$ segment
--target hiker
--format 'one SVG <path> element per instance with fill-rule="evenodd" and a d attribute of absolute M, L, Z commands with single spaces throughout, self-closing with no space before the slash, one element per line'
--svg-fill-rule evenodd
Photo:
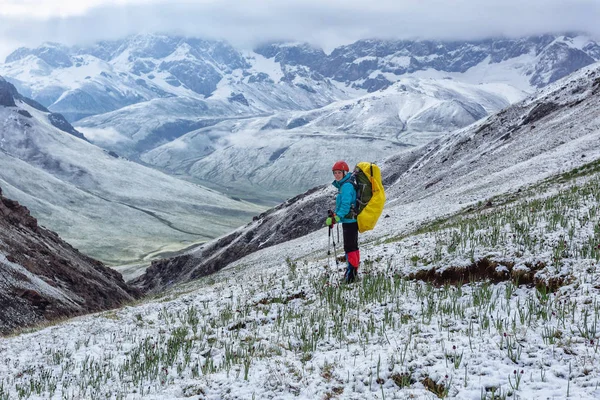
<path fill-rule="evenodd" d="M 352 181 L 352 175 L 349 170 L 348 164 L 344 161 L 338 161 L 332 166 L 332 171 L 335 179 L 332 183 L 338 190 L 335 210 L 326 220 L 326 225 L 331 228 L 336 223 L 341 223 L 343 230 L 344 250 L 346 254 L 347 267 L 345 273 L 344 278 L 347 283 L 351 283 L 356 279 L 358 267 L 360 262 L 360 255 L 358 245 L 358 225 L 356 217 L 356 190 Z"/>

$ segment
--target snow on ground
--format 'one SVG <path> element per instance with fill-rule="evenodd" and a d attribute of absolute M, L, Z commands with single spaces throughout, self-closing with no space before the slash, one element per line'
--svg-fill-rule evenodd
<path fill-rule="evenodd" d="M 78 318 L 55 326 L 0 339 L 0 398 L 229 399 L 427 399 L 451 397 L 461 399 L 600 399 L 600 351 L 598 323 L 600 316 L 600 160 L 597 118 L 589 117 L 585 135 L 571 136 L 575 114 L 564 112 L 553 126 L 566 142 L 522 158 L 533 146 L 522 140 L 524 146 L 487 169 L 483 167 L 451 180 L 449 187 L 432 194 L 406 192 L 410 199 L 391 198 L 376 229 L 360 237 L 362 260 L 359 281 L 348 286 L 340 281 L 344 267 L 333 259 L 341 250 L 335 229 L 333 247 L 326 229 L 247 256 L 214 275 L 180 286 L 154 298 L 113 311 Z M 442 153 L 431 150 L 416 167 L 426 166 L 426 159 Z M 439 145 L 449 147 L 461 132 Z M 390 195 L 400 193 L 393 186 Z"/>
<path fill-rule="evenodd" d="M 600 354 L 598 324 L 600 313 L 600 187 L 599 168 L 597 160 L 573 174 L 550 180 L 516 194 L 494 197 L 492 207 L 482 207 L 451 218 L 432 220 L 444 215 L 443 209 L 414 208 L 415 220 L 432 222 L 406 227 L 407 219 L 384 218 L 373 233 L 361 237 L 362 262 L 359 282 L 349 285 L 341 283 L 343 261 L 337 268 L 326 230 L 249 255 L 216 274 L 176 288 L 148 302 L 72 320 L 62 324 L 0 340 L 0 399 L 17 398 L 214 399 L 304 399 L 327 398 L 354 399 L 428 399 L 449 397 L 463 399 L 567 398 L 592 399 L 600 397 Z M 488 269 L 485 276 L 476 276 L 438 287 L 419 278 L 465 269 L 475 261 Z M 540 286 L 517 285 L 516 279 L 533 282 L 534 272 Z"/>
<path fill-rule="evenodd" d="M 409 75 L 419 78 L 432 78 L 436 79 L 451 78 L 461 82 L 473 84 L 484 84 L 489 82 L 500 83 L 506 86 L 515 88 L 511 95 L 519 95 L 520 91 L 531 93 L 536 90 L 529 82 L 529 76 L 522 71 L 534 64 L 535 54 L 524 54 L 524 55 L 496 63 L 491 63 L 489 57 L 485 60 L 473 67 L 463 73 L 439 71 L 432 69 L 422 71 L 418 71 Z M 523 97 L 518 97 L 512 102 L 520 100 Z M 508 89 L 506 93 L 511 93 Z"/>
<path fill-rule="evenodd" d="M 0 262 L 7 270 L 11 270 L 11 274 L 6 272 L 4 276 L 0 277 L 0 287 L 4 288 L 9 287 L 35 290 L 46 296 L 52 297 L 61 302 L 74 304 L 73 300 L 66 297 L 65 294 L 42 279 L 39 276 L 32 273 L 22 266 L 9 261 L 4 254 L 0 254 Z M 26 279 L 16 280 L 10 275 L 16 275 Z"/>
<path fill-rule="evenodd" d="M 253 52 L 246 52 L 245 57 L 251 64 L 254 71 L 259 72 L 266 73 L 274 82 L 278 82 L 284 75 L 280 64 L 273 59 L 269 59 L 257 53 Z"/>

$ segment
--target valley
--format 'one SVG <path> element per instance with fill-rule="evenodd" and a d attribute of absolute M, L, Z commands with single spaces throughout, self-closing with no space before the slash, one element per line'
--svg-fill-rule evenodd
<path fill-rule="evenodd" d="M 595 42 L 576 34 L 465 42 L 363 40 L 325 52 L 303 43 L 273 43 L 243 53 L 223 42 L 158 35 L 143 35 L 81 48 L 54 44 L 14 52 L 0 70 L 0 137 L 0 303 L 0 369 L 0 400 L 54 398 L 174 399 L 455 398 L 463 399 L 570 398 L 594 399 L 600 397 L 600 209 L 600 52 Z M 336 195 L 329 165 L 342 158 L 349 162 L 378 161 L 388 201 L 375 229 L 358 236 L 362 260 L 357 283 L 343 283 L 344 251 L 332 246 L 324 221 Z M 112 100 L 101 104 L 84 101 L 100 89 Z M 52 114 L 64 111 L 66 119 L 58 127 Z M 70 71 L 85 68 L 80 77 Z"/>

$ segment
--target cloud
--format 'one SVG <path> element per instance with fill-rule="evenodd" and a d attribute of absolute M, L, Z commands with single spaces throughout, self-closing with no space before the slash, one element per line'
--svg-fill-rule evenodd
<path fill-rule="evenodd" d="M 131 142 L 131 139 L 125 136 L 120 133 L 113 127 L 107 128 L 98 128 L 82 127 L 78 126 L 76 129 L 83 133 L 86 138 L 93 142 L 97 144 L 112 144 L 120 142 Z"/>
<path fill-rule="evenodd" d="M 55 0 L 0 0 L 0 16 L 12 18 L 45 19 L 56 17 L 67 17 L 87 14 L 89 10 L 99 6 L 108 5 L 121 6 L 131 4 L 149 2 L 145 0 L 62 0 L 58 2 Z"/>
<path fill-rule="evenodd" d="M 338 45 L 350 43 L 363 38 L 474 39 L 495 36 L 515 36 L 571 31 L 583 31 L 600 38 L 600 25 L 597 20 L 600 10 L 600 2 L 596 0 L 456 0 L 452 1 L 432 0 L 380 0 L 369 2 L 362 0 L 200 0 L 156 0 L 152 1 L 130 0 L 113 0 L 63 1 L 58 8 L 51 6 L 54 0 L 0 0 L 0 25 L 0 40 L 34 47 L 45 41 L 54 41 L 67 44 L 88 44 L 99 40 L 114 39 L 137 33 L 171 33 L 200 37 L 224 39 L 237 46 L 250 47 L 258 43 L 271 40 L 286 40 L 305 41 L 329 50 Z M 6 3 L 12 6 L 5 9 Z"/>

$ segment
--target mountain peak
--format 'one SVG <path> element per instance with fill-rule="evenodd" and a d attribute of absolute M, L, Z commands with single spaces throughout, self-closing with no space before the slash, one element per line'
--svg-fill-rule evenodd
<path fill-rule="evenodd" d="M 261 58 L 245 58 L 242 52 L 223 41 L 153 33 L 135 35 L 116 41 L 99 42 L 89 47 L 68 47 L 55 43 L 47 43 L 35 49 L 20 48 L 7 57 L 7 65 L 0 65 L 0 73 L 10 77 L 21 92 L 43 104 L 54 112 L 62 113 L 71 122 L 131 105 L 158 98 L 186 96 L 203 100 L 230 92 L 242 93 L 253 104 L 248 91 L 270 91 L 278 88 L 264 86 L 285 83 L 304 89 L 299 100 L 292 96 L 298 110 L 306 110 L 306 92 L 322 106 L 323 81 L 341 90 L 374 92 L 385 89 L 406 76 L 442 78 L 448 77 L 472 84 L 501 83 L 511 85 L 524 92 L 531 92 L 569 74 L 579 68 L 600 59 L 600 46 L 583 34 L 551 34 L 514 38 L 493 38 L 465 41 L 365 39 L 336 48 L 329 54 L 307 42 L 270 42 L 253 49 Z M 263 94 L 256 94 L 256 104 L 263 102 Z M 332 84 L 335 80 L 343 85 Z"/>
<path fill-rule="evenodd" d="M 33 55 L 47 63 L 50 67 L 59 68 L 65 68 L 73 65 L 69 53 L 70 51 L 68 47 L 54 42 L 47 42 L 34 49 L 31 49 L 22 47 L 16 50 L 7 56 L 5 62 L 8 63 L 21 60 L 28 56 Z"/>

